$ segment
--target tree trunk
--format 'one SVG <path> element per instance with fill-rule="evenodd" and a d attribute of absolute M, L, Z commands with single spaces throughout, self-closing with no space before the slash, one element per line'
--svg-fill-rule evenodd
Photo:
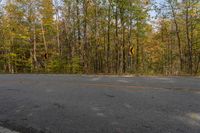
<path fill-rule="evenodd" d="M 115 18 L 115 72 L 118 73 L 119 63 L 119 47 L 118 44 L 119 46 L 118 35 L 118 7 L 116 7 Z M 118 5 L 118 0 L 116 2 Z"/>
<path fill-rule="evenodd" d="M 107 73 L 110 73 L 110 62 L 111 64 L 110 59 L 110 29 L 111 15 L 111 3 L 109 2 L 108 16 L 108 23 L 107 27 L 108 25 L 107 38 L 107 44 L 108 42 L 107 47 Z"/>
<path fill-rule="evenodd" d="M 37 54 L 36 50 L 37 46 L 36 37 L 36 29 L 35 24 L 34 22 L 33 33 L 33 56 L 34 64 L 34 68 L 37 69 Z"/>
<path fill-rule="evenodd" d="M 88 12 L 88 1 L 86 0 L 84 0 L 84 28 L 83 26 L 84 30 L 83 28 L 84 36 L 84 56 L 83 54 L 84 58 L 83 56 L 84 62 L 84 70 L 87 74 L 89 72 L 88 67 L 88 59 L 89 61 L 88 54 L 88 37 L 87 30 L 88 26 L 87 22 Z"/>
<path fill-rule="evenodd" d="M 189 3 L 191 2 L 186 2 L 186 12 L 185 16 L 186 14 L 185 18 L 185 22 L 186 26 L 185 24 L 186 28 L 186 38 L 188 47 L 189 59 L 188 61 L 189 65 L 189 72 L 192 76 L 193 70 L 193 58 L 192 60 L 193 56 L 192 49 L 192 45 L 190 35 L 190 31 L 189 26 L 190 28 L 189 15 L 189 10 L 190 6 Z"/>
<path fill-rule="evenodd" d="M 183 70 L 183 66 L 182 51 L 182 46 L 181 41 L 180 32 L 178 24 L 176 17 L 175 9 L 174 8 L 171 2 L 171 0 L 169 3 L 171 8 L 173 17 L 176 30 L 176 35 L 178 43 L 179 54 L 180 68 L 181 72 Z"/>

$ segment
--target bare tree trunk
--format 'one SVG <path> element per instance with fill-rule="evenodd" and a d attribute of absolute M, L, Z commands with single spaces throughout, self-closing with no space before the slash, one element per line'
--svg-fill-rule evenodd
<path fill-rule="evenodd" d="M 110 29 L 111 15 L 111 3 L 109 2 L 108 16 L 108 23 L 107 27 L 108 25 L 107 38 L 107 43 L 108 41 L 107 48 L 107 72 L 110 73 L 110 62 L 111 64 L 110 59 Z"/>
<path fill-rule="evenodd" d="M 83 28 L 84 32 L 84 56 L 83 54 L 84 58 L 83 57 L 84 61 L 84 70 L 87 74 L 89 72 L 88 67 L 88 58 L 89 60 L 88 55 L 88 37 L 87 30 L 88 26 L 87 23 L 88 9 L 88 1 L 86 0 L 84 0 L 84 30 Z"/>
<path fill-rule="evenodd" d="M 36 30 L 35 23 L 34 21 L 33 34 L 33 58 L 34 62 L 34 66 L 37 70 L 37 55 L 36 50 L 37 46 L 36 39 Z"/>
<path fill-rule="evenodd" d="M 189 19 L 189 15 L 190 1 L 186 1 L 186 12 L 185 16 L 186 14 L 185 18 L 186 34 L 188 49 L 189 57 L 189 62 L 188 60 L 189 64 L 189 71 L 192 76 L 193 70 L 193 58 L 192 60 L 193 56 L 192 49 L 192 45 L 190 35 L 190 28 L 189 30 L 190 24 Z"/>
<path fill-rule="evenodd" d="M 48 49 L 46 41 L 45 33 L 43 23 L 41 20 L 41 25 L 42 33 L 43 41 L 45 49 L 44 60 L 44 66 L 45 72 L 47 67 L 46 60 L 48 57 Z"/>
<path fill-rule="evenodd" d="M 79 0 L 76 0 L 76 10 L 77 20 L 77 24 L 78 38 L 78 49 L 79 47 L 78 52 L 81 53 L 81 32 L 80 21 L 80 17 L 79 19 L 80 15 L 79 2 Z M 81 55 L 82 54 L 79 54 L 80 60 L 82 58 Z"/>
<path fill-rule="evenodd" d="M 115 64 L 115 72 L 118 73 L 119 65 L 119 48 L 118 44 L 119 46 L 118 35 L 118 7 L 116 7 L 115 18 L 115 59 L 116 57 L 115 61 L 116 59 Z M 118 5 L 118 0 L 116 2 Z"/>
<path fill-rule="evenodd" d="M 121 72 L 124 73 L 126 72 L 126 58 L 125 43 L 125 23 L 124 12 L 125 14 L 124 9 L 124 5 L 122 5 L 122 7 L 120 9 L 121 22 L 122 32 L 122 52 L 121 50 L 122 54 L 122 61 L 121 68 L 122 68 Z"/>
<path fill-rule="evenodd" d="M 94 32 L 95 35 L 94 36 L 95 50 L 94 64 L 94 72 L 97 73 L 98 71 L 98 50 L 97 37 L 97 22 L 98 16 L 97 18 L 98 13 L 97 10 L 97 6 L 95 2 L 95 34 Z"/>
<path fill-rule="evenodd" d="M 200 54 L 198 54 L 198 61 L 196 67 L 195 74 L 198 74 L 200 63 Z"/>
<path fill-rule="evenodd" d="M 126 55 L 125 42 L 125 26 L 123 21 L 123 34 L 122 32 L 123 36 L 122 34 L 123 39 L 121 40 L 123 40 L 122 45 L 122 52 L 123 66 L 123 71 L 121 72 L 125 73 L 126 71 Z"/>
<path fill-rule="evenodd" d="M 141 44 L 139 43 L 139 30 L 137 26 L 137 33 L 136 33 L 136 48 L 135 49 L 136 51 L 135 51 L 136 54 L 135 54 L 135 67 L 137 72 L 138 72 L 139 69 L 139 45 Z M 138 23 L 138 22 L 137 22 Z M 138 24 L 137 25 L 138 25 Z"/>
<path fill-rule="evenodd" d="M 182 48 L 181 41 L 180 32 L 178 24 L 176 17 L 176 15 L 174 7 L 172 4 L 172 1 L 169 1 L 169 2 L 172 12 L 173 17 L 176 30 L 176 35 L 178 43 L 179 53 L 180 68 L 181 72 L 183 69 L 183 63 L 182 52 Z"/>
<path fill-rule="evenodd" d="M 49 53 L 48 52 L 48 50 L 46 40 L 44 28 L 42 20 L 41 22 L 41 27 L 42 33 L 43 41 L 45 48 L 45 54 Z"/>
<path fill-rule="evenodd" d="M 57 36 L 57 41 L 58 51 L 60 55 L 62 55 L 62 51 L 60 41 L 60 36 L 59 23 L 59 12 L 57 8 L 56 11 L 56 22 Z"/>

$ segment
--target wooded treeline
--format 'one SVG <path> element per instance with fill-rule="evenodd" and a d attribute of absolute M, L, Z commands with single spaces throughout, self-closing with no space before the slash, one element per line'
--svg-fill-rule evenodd
<path fill-rule="evenodd" d="M 7 73 L 101 73 L 120 74 L 124 73 L 139 74 L 164 74 L 168 75 L 183 74 L 198 74 L 200 71 L 200 0 L 166 0 L 162 4 L 147 0 L 7 0 L 1 5 L 0 12 L 0 72 Z M 157 13 L 156 18 L 152 18 L 152 10 Z M 154 19 L 154 23 L 150 22 Z"/>

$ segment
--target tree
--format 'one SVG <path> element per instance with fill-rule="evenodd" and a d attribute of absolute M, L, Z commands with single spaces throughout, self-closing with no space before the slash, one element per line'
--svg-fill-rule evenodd
<path fill-rule="evenodd" d="M 198 74 L 200 71 L 199 67 L 200 65 L 200 15 L 199 0 L 178 1 L 174 0 L 166 0 L 162 3 L 157 4 L 147 0 L 62 0 L 58 1 L 54 0 L 8 0 L 0 9 L 0 72 L 16 73 L 23 72 L 70 73 L 109 73 L 122 74 L 126 73 L 143 74 Z M 152 19 L 152 10 L 157 12 L 156 18 Z M 154 10 L 152 7 L 156 7 Z"/>

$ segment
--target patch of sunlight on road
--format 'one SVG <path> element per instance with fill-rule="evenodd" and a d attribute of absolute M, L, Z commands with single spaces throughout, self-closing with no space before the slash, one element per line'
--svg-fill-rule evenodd
<path fill-rule="evenodd" d="M 197 92 L 197 94 L 200 94 L 200 92 Z"/>
<path fill-rule="evenodd" d="M 102 117 L 106 117 L 104 113 L 97 113 L 97 116 Z"/>
<path fill-rule="evenodd" d="M 200 114 L 194 113 L 190 113 L 188 114 L 187 115 L 192 119 L 200 122 Z"/>
<path fill-rule="evenodd" d="M 161 78 L 157 77 L 156 79 L 162 81 L 170 83 L 174 83 L 175 81 L 173 79 L 169 78 L 163 78 L 159 77 Z"/>
<path fill-rule="evenodd" d="M 10 129 L 5 128 L 0 126 L 0 133 L 19 133 L 19 132 L 8 130 Z"/>
<path fill-rule="evenodd" d="M 126 80 L 118 80 L 118 82 L 123 83 L 130 83 Z"/>
<path fill-rule="evenodd" d="M 155 79 L 167 81 L 172 80 L 169 78 L 162 78 L 158 77 Z"/>
<path fill-rule="evenodd" d="M 100 111 L 105 110 L 105 107 L 92 107 L 91 109 L 94 111 Z"/>
<path fill-rule="evenodd" d="M 178 117 L 177 118 L 186 124 L 189 124 L 193 126 L 197 126 L 200 127 L 200 113 L 189 113 L 187 114 L 183 117 L 180 116 Z"/>
<path fill-rule="evenodd" d="M 133 107 L 129 104 L 125 103 L 124 106 L 129 109 Z"/>
<path fill-rule="evenodd" d="M 50 89 L 46 89 L 47 94 L 48 93 L 52 93 L 54 91 Z"/>
<path fill-rule="evenodd" d="M 90 81 L 98 81 L 102 78 L 99 77 L 94 78 L 90 79 Z"/>

